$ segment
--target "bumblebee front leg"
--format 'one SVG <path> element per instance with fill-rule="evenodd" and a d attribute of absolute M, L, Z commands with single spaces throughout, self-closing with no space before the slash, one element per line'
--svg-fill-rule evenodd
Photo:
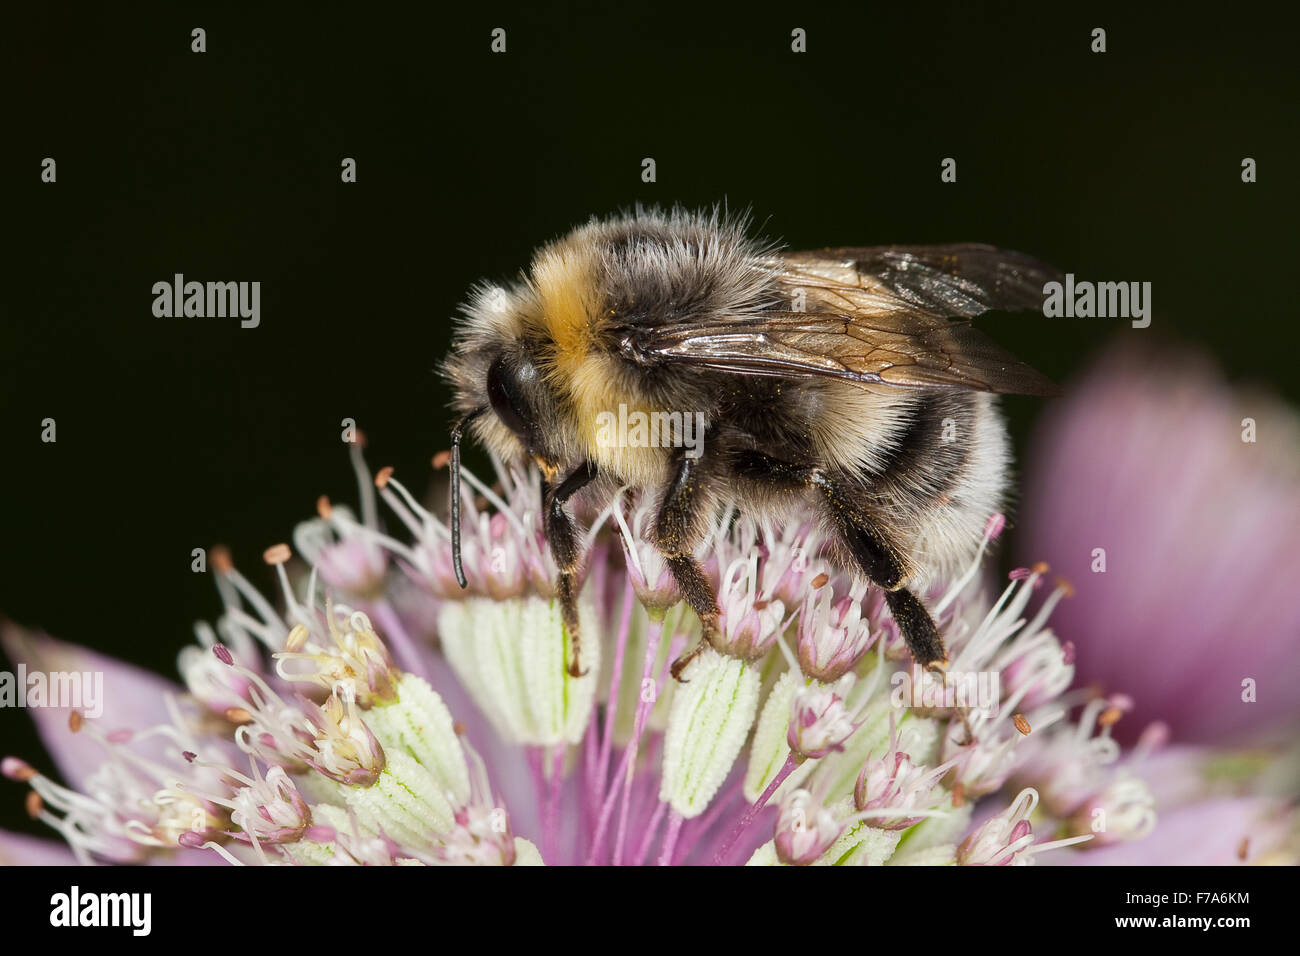
<path fill-rule="evenodd" d="M 705 489 L 705 468 L 700 458 L 691 458 L 680 452 L 676 472 L 664 496 L 656 519 L 654 543 L 662 555 L 685 601 L 698 614 L 703 630 L 701 639 L 693 649 L 675 660 L 671 667 L 672 676 L 680 682 L 683 669 L 706 647 L 712 645 L 718 626 L 719 610 L 715 592 L 694 552 L 712 505 L 712 497 Z"/>
<path fill-rule="evenodd" d="M 549 492 L 549 500 L 544 502 L 545 519 L 544 526 L 549 548 L 559 570 L 557 591 L 560 602 L 563 622 L 572 644 L 572 658 L 567 672 L 574 677 L 580 677 L 586 672 L 581 669 L 577 573 L 582 556 L 579 552 L 577 526 L 564 507 L 572 496 L 595 479 L 597 475 L 596 466 L 585 461 Z"/>
<path fill-rule="evenodd" d="M 923 604 L 906 586 L 911 570 L 900 550 L 851 496 L 822 469 L 785 462 L 758 452 L 746 451 L 739 456 L 735 470 L 746 478 L 775 487 L 811 486 L 821 494 L 825 511 L 832 518 L 842 542 L 866 577 L 885 590 L 886 601 L 912 655 L 923 668 L 942 670 L 947 654 L 937 628 Z"/>

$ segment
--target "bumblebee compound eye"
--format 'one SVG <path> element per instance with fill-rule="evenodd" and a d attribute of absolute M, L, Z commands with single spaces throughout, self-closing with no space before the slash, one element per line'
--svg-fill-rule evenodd
<path fill-rule="evenodd" d="M 489 368 L 487 376 L 487 389 L 489 401 L 493 410 L 498 417 L 524 444 L 531 452 L 535 427 L 534 415 L 524 395 L 524 383 L 536 375 L 531 365 L 518 366 L 510 364 L 503 355 L 497 358 Z"/>

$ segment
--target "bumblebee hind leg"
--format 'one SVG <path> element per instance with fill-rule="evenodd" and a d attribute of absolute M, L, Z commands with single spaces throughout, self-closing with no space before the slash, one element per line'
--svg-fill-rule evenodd
<path fill-rule="evenodd" d="M 905 586 L 912 572 L 900 550 L 851 496 L 834 479 L 821 469 L 782 461 L 756 451 L 745 451 L 736 460 L 736 472 L 746 478 L 776 488 L 812 487 L 819 492 L 825 512 L 831 517 L 842 543 L 866 577 L 885 590 L 886 601 L 912 655 L 923 668 L 942 668 L 948 657 L 935 623 L 923 603 Z"/>
<path fill-rule="evenodd" d="M 947 652 L 934 621 L 920 600 L 909 590 L 903 587 L 885 591 L 886 601 L 912 655 L 921 666 L 927 668 L 940 668 L 947 663 Z"/>

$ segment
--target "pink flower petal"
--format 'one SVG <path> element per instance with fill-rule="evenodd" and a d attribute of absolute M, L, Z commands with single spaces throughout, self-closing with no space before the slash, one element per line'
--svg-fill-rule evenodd
<path fill-rule="evenodd" d="M 77 861 L 66 845 L 60 841 L 39 838 L 0 829 L 0 866 L 67 866 L 76 865 Z"/>
<path fill-rule="evenodd" d="M 1042 854 L 1036 862 L 1047 865 L 1112 866 L 1146 865 L 1165 866 L 1227 866 L 1260 861 L 1286 838 L 1291 814 L 1283 801 L 1271 798 L 1250 797 L 1215 800 L 1167 811 L 1160 811 L 1155 831 L 1142 840 L 1096 849 L 1065 849 Z"/>
<path fill-rule="evenodd" d="M 181 693 L 183 688 L 155 674 L 76 645 L 56 640 L 44 634 L 27 631 L 6 623 L 0 631 L 0 641 L 11 661 L 24 663 L 29 671 L 102 674 L 102 713 L 98 725 L 106 734 L 119 729 L 140 730 L 170 721 L 164 703 L 164 693 Z M 68 725 L 70 707 L 32 707 L 27 709 L 35 723 L 41 738 L 67 785 L 80 789 L 89 775 L 105 758 L 106 750 L 87 733 L 72 734 Z"/>
<path fill-rule="evenodd" d="M 1271 397 L 1231 390 L 1208 361 L 1181 355 L 1116 349 L 1043 417 L 1027 460 L 1019 558 L 1048 561 L 1076 590 L 1053 614 L 1054 630 L 1075 644 L 1078 681 L 1132 694 L 1136 706 L 1115 729 L 1118 737 L 1131 740 L 1153 719 L 1169 723 L 1175 740 L 1208 742 L 1286 724 L 1300 716 L 1300 696 L 1291 691 L 1300 681 L 1300 602 L 1294 601 L 1295 569 L 1300 563 L 1300 449 L 1295 412 Z M 1242 441 L 1244 418 L 1257 419 L 1257 442 Z M 1096 570 L 1094 549 L 1104 549 L 1105 571 Z"/>

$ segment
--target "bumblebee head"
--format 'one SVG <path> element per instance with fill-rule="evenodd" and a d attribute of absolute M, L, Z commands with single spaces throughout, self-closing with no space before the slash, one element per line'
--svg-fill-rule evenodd
<path fill-rule="evenodd" d="M 547 473 L 554 473 L 565 459 L 558 418 L 559 407 L 545 370 L 548 363 L 544 337 L 538 332 L 537 305 L 529 290 L 489 285 L 476 288 L 464 308 L 451 353 L 441 369 L 453 388 L 455 410 L 462 416 L 462 424 L 471 425 L 473 435 L 505 462 L 535 461 Z"/>
<path fill-rule="evenodd" d="M 451 353 L 441 369 L 453 388 L 453 404 L 460 417 L 452 430 L 451 516 L 454 566 L 462 588 L 466 585 L 460 562 L 460 442 L 467 431 L 505 463 L 524 464 L 531 460 L 552 484 L 565 460 L 563 421 L 559 404 L 545 374 L 546 355 L 545 338 L 538 333 L 537 304 L 526 286 L 509 289 L 491 284 L 476 288 L 464 308 Z"/>
<path fill-rule="evenodd" d="M 537 408 L 550 408 L 551 398 L 530 355 L 522 351 L 514 354 L 500 353 L 489 366 L 486 375 L 486 394 L 491 412 L 522 446 L 525 454 L 537 464 L 549 482 L 554 480 L 560 464 L 553 449 L 548 445 L 543 432 L 543 423 Z"/>

